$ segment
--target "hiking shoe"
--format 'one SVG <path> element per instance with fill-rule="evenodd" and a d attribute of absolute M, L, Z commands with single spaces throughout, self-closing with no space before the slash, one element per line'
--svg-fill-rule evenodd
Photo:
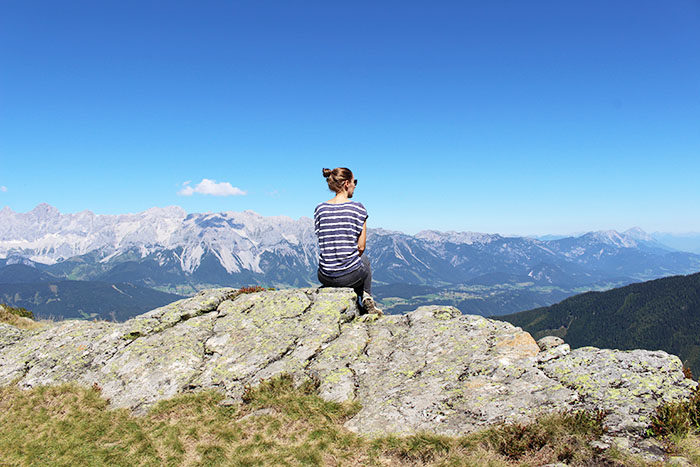
<path fill-rule="evenodd" d="M 362 299 L 362 304 L 368 314 L 375 314 L 379 316 L 384 315 L 381 309 L 377 307 L 372 297 L 371 296 L 367 296 Z"/>

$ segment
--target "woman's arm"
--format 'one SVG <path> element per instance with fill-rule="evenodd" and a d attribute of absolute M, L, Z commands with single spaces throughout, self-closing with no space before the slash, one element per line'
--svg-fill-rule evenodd
<path fill-rule="evenodd" d="M 358 245 L 359 255 L 361 256 L 363 253 L 365 249 L 366 245 L 366 220 L 363 225 L 362 231 L 358 239 Z"/>

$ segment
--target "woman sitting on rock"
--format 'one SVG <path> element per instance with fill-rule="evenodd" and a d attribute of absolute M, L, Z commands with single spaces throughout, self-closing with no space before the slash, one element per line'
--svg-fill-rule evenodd
<path fill-rule="evenodd" d="M 336 193 L 335 197 L 318 205 L 314 212 L 315 232 L 318 238 L 320 254 L 319 258 L 318 279 L 326 287 L 353 287 L 366 312 L 381 315 L 382 311 L 377 307 L 371 295 L 371 268 L 367 256 L 363 255 L 366 244 L 366 221 L 368 214 L 362 203 L 351 201 L 357 182 L 349 168 L 336 168 L 332 170 L 324 168 L 323 175 L 326 179 L 330 190 Z"/>

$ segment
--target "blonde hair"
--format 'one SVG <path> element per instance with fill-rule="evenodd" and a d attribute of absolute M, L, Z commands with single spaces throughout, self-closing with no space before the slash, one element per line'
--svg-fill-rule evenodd
<path fill-rule="evenodd" d="M 342 191 L 344 182 L 353 180 L 353 174 L 351 170 L 343 167 L 339 167 L 332 170 L 323 167 L 322 172 L 323 176 L 327 181 L 329 189 L 334 192 L 338 193 Z"/>

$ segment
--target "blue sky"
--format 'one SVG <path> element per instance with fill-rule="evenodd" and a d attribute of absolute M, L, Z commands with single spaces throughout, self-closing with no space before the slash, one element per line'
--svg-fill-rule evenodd
<path fill-rule="evenodd" d="M 348 166 L 360 181 L 354 197 L 369 209 L 369 225 L 414 233 L 423 229 L 476 231 L 507 234 L 565 233 L 639 226 L 647 231 L 700 232 L 700 1 L 626 1 L 334 2 L 230 1 L 4 1 L 0 16 L 0 205 L 24 212 L 45 201 L 66 213 L 87 209 L 103 214 L 138 212 L 153 206 L 179 205 L 190 212 L 252 210 L 264 215 L 311 216 L 316 204 L 331 197 L 320 172 L 323 167 Z M 211 190 L 232 195 L 214 196 L 196 189 L 205 178 Z"/>

